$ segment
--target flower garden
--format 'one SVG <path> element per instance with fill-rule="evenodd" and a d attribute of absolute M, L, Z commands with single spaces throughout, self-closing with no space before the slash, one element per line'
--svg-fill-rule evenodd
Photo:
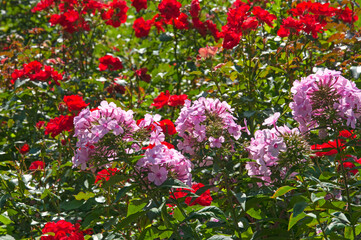
<path fill-rule="evenodd" d="M 0 240 L 23 239 L 58 240 L 105 239 L 203 239 L 216 240 L 239 239 L 361 239 L 361 3 L 348 0 L 339 1 L 265 0 L 208 1 L 192 0 L 14 0 L 1 2 L 0 52 Z"/>

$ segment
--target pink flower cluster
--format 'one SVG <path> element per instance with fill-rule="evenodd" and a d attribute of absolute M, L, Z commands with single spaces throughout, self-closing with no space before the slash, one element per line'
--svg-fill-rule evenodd
<path fill-rule="evenodd" d="M 189 159 L 185 158 L 181 153 L 174 149 L 171 149 L 161 144 L 155 146 L 151 149 L 147 149 L 143 157 L 137 162 L 137 166 L 139 167 L 141 171 L 148 173 L 147 177 L 149 181 L 153 183 L 158 186 L 162 184 L 168 177 L 173 177 L 180 180 L 185 183 L 191 186 L 192 178 L 191 172 L 192 164 Z"/>
<path fill-rule="evenodd" d="M 327 109 L 327 100 L 332 101 L 331 106 L 332 110 L 336 112 L 338 119 L 330 119 L 329 124 L 334 123 L 338 123 L 346 121 L 346 125 L 355 128 L 357 121 L 361 116 L 361 90 L 357 88 L 354 82 L 352 82 L 341 76 L 340 72 L 326 69 L 324 70 L 320 70 L 299 81 L 295 81 L 291 90 L 293 97 L 293 102 L 290 103 L 290 107 L 295 120 L 299 123 L 301 132 L 304 133 L 320 125 L 315 118 L 326 115 L 325 109 Z M 318 96 L 322 99 L 325 103 L 312 100 Z"/>
<path fill-rule="evenodd" d="M 279 158 L 278 157 L 281 152 L 285 152 L 287 149 L 286 144 L 283 137 L 284 134 L 299 134 L 297 127 L 291 130 L 286 126 L 282 126 L 284 127 L 280 127 L 269 129 L 257 130 L 253 139 L 252 137 L 250 144 L 247 148 L 250 154 L 249 158 L 255 160 L 255 162 L 247 162 L 245 167 L 248 171 L 248 176 L 255 176 L 266 182 L 265 185 L 268 185 L 274 181 L 271 178 L 272 172 L 271 167 L 276 166 L 278 163 Z M 259 185 L 262 186 L 261 182 Z"/>
<path fill-rule="evenodd" d="M 184 152 L 193 155 L 197 149 L 196 144 L 208 141 L 211 148 L 221 148 L 224 142 L 232 136 L 237 140 L 241 137 L 241 130 L 247 129 L 235 123 L 235 117 L 231 115 L 233 111 L 228 103 L 222 102 L 218 99 L 205 98 L 201 97 L 192 104 L 190 100 L 185 100 L 185 104 L 181 111 L 179 116 L 175 123 L 177 132 L 180 134 L 178 135 L 184 139 L 178 143 L 178 148 Z M 217 134 L 212 131 L 212 124 L 216 124 L 217 120 L 219 124 Z"/>
<path fill-rule="evenodd" d="M 125 111 L 118 107 L 113 102 L 109 103 L 106 101 L 102 101 L 99 107 L 93 110 L 83 109 L 74 119 L 75 132 L 74 136 L 78 138 L 76 154 L 73 158 L 73 163 L 74 167 L 78 167 L 80 164 L 82 169 L 86 169 L 86 164 L 96 150 L 95 144 L 97 144 L 107 133 L 111 133 L 117 136 L 121 136 L 123 141 L 132 141 L 132 133 L 138 129 L 138 127 L 133 117 L 133 110 Z"/>

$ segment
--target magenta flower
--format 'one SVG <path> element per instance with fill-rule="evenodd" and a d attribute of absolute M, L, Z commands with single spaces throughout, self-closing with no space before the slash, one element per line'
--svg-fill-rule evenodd
<path fill-rule="evenodd" d="M 154 182 L 155 185 L 159 186 L 167 179 L 168 171 L 163 167 L 158 166 L 160 165 L 156 165 L 149 167 L 150 172 L 148 174 L 148 180 L 152 182 Z"/>
<path fill-rule="evenodd" d="M 177 132 L 179 136 L 183 138 L 179 142 L 177 146 L 183 153 L 187 153 L 191 155 L 195 154 L 198 150 L 208 144 L 212 147 L 221 148 L 226 143 L 232 143 L 232 139 L 239 139 L 241 135 L 241 131 L 248 131 L 247 127 L 242 127 L 234 121 L 237 119 L 232 115 L 233 110 L 228 103 L 222 102 L 218 99 L 203 98 L 202 97 L 192 103 L 188 100 L 186 100 L 184 106 L 181 110 L 180 115 L 175 122 Z M 212 135 L 216 134 L 211 129 L 218 129 L 217 138 Z"/>
<path fill-rule="evenodd" d="M 303 78 L 299 81 L 295 81 L 291 90 L 293 97 L 293 102 L 290 103 L 290 107 L 295 120 L 299 123 L 299 127 L 302 133 L 309 131 L 319 126 L 323 127 L 327 125 L 333 124 L 350 126 L 351 128 L 355 128 L 361 116 L 361 90 L 357 88 L 354 82 L 352 82 L 341 76 L 340 72 L 326 69 L 324 70 L 320 70 L 315 73 Z"/>
<path fill-rule="evenodd" d="M 76 145 L 78 149 L 75 151 L 75 155 L 73 158 L 73 163 L 74 167 L 78 167 L 80 164 L 82 169 L 86 168 L 88 162 L 95 153 L 101 151 L 101 149 L 96 149 L 95 145 L 107 134 L 113 134 L 117 136 L 121 135 L 123 141 L 128 142 L 133 141 L 132 135 L 138 128 L 134 119 L 133 118 L 133 111 L 125 111 L 118 107 L 113 103 L 109 103 L 105 101 L 102 101 L 99 107 L 91 112 L 87 109 L 84 109 L 74 118 L 75 136 L 79 139 Z M 114 154 L 110 154 L 107 156 L 103 157 L 111 162 L 114 158 Z M 129 149 L 128 152 L 132 152 Z"/>
<path fill-rule="evenodd" d="M 279 116 L 280 118 L 280 114 L 281 113 L 277 112 L 275 113 L 269 117 L 270 118 L 265 119 L 264 123 L 261 125 L 265 125 L 270 126 L 272 125 L 276 127 L 276 121 L 277 123 Z"/>

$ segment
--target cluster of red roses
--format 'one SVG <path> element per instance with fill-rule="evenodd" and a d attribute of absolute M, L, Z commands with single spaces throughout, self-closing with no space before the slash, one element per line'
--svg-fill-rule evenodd
<path fill-rule="evenodd" d="M 192 185 L 192 189 L 190 191 L 189 189 L 177 188 L 175 192 L 170 194 L 170 198 L 173 199 L 177 199 L 185 197 L 186 196 L 185 203 L 190 206 L 197 205 L 206 206 L 210 206 L 213 200 L 210 194 L 210 190 L 209 189 L 202 193 L 198 198 L 194 199 L 191 198 L 193 197 L 186 197 L 187 196 L 190 192 L 195 193 L 200 189 L 204 187 L 205 185 L 201 183 L 197 183 Z"/>
<path fill-rule="evenodd" d="M 25 78 L 29 78 L 32 81 L 48 81 L 49 84 L 51 84 L 51 78 L 55 83 L 56 85 L 60 85 L 58 81 L 59 81 L 63 80 L 63 76 L 56 71 L 51 67 L 46 65 L 44 65 L 37 61 L 33 61 L 27 64 L 24 64 L 22 69 L 17 69 L 11 74 L 12 78 L 11 83 L 14 84 L 17 79 Z"/>
<path fill-rule="evenodd" d="M 192 19 L 192 21 L 188 21 L 188 15 L 180 11 L 182 4 L 175 0 L 163 0 L 158 6 L 159 13 L 155 15 L 152 19 L 146 20 L 142 17 L 139 18 L 134 21 L 133 27 L 135 31 L 135 36 L 139 38 L 148 36 L 151 28 L 153 26 L 157 27 L 158 32 L 160 31 L 165 32 L 164 26 L 169 25 L 174 25 L 174 27 L 180 30 L 184 29 L 195 28 L 204 38 L 208 33 L 212 34 L 216 41 L 219 39 L 219 32 L 216 25 L 209 19 L 204 22 L 200 21 L 200 6 L 198 0 L 192 0 L 191 7 L 189 12 Z M 132 5 L 139 2 L 140 3 L 136 5 L 143 8 L 147 8 L 146 1 L 140 1 L 134 0 Z"/>
<path fill-rule="evenodd" d="M 73 115 L 62 115 L 53 119 L 50 120 L 47 124 L 45 129 L 45 133 L 46 135 L 50 134 L 53 138 L 60 134 L 61 132 L 66 131 L 71 132 L 74 128 L 73 119 L 81 110 L 89 105 L 85 103 L 82 97 L 77 95 L 73 95 L 69 96 L 64 96 L 63 100 L 68 109 L 68 111 Z"/>
<path fill-rule="evenodd" d="M 99 68 L 100 71 L 104 71 L 108 69 L 108 70 L 113 71 L 119 70 L 123 69 L 123 67 L 122 63 L 118 57 L 114 57 L 110 55 L 107 55 L 102 57 L 98 60 L 100 61 Z"/>
<path fill-rule="evenodd" d="M 51 14 L 49 21 L 53 26 L 58 24 L 62 26 L 64 31 L 71 33 L 83 30 L 89 31 L 90 29 L 88 22 L 86 20 L 85 14 L 93 12 L 98 9 L 99 11 L 103 7 L 101 2 L 96 1 L 92 0 L 82 1 L 82 5 L 78 0 L 63 0 L 59 1 L 51 0 L 41 0 L 32 10 L 32 12 L 42 11 L 57 6 L 61 14 Z"/>
<path fill-rule="evenodd" d="M 347 23 L 351 23 L 357 21 L 358 17 L 347 6 L 345 9 L 339 8 L 330 7 L 328 2 L 323 4 L 318 2 L 312 2 L 308 1 L 297 4 L 296 8 L 290 9 L 289 12 L 292 16 L 290 16 L 282 21 L 282 24 L 280 28 L 277 33 L 279 37 L 287 37 L 293 34 L 297 36 L 301 30 L 308 34 L 312 34 L 314 38 L 318 38 L 318 33 L 322 33 L 324 29 L 327 24 L 326 17 L 334 17 Z"/>
<path fill-rule="evenodd" d="M 227 24 L 222 27 L 222 31 L 219 36 L 224 39 L 223 44 L 223 48 L 227 49 L 231 49 L 238 45 L 242 35 L 247 33 L 252 30 L 255 30 L 260 24 L 265 23 L 269 26 L 273 28 L 273 20 L 277 19 L 275 15 L 268 12 L 260 7 L 256 6 L 251 7 L 251 5 L 245 3 L 239 0 L 237 0 L 232 6 L 229 10 L 227 14 Z"/>
<path fill-rule="evenodd" d="M 32 10 L 32 12 L 47 10 L 52 7 L 57 7 L 60 13 L 61 14 L 51 14 L 49 21 L 53 26 L 58 24 L 62 26 L 64 31 L 71 33 L 76 32 L 82 30 L 89 31 L 90 29 L 89 23 L 88 19 L 93 15 L 95 15 L 97 11 L 101 13 L 101 17 L 105 22 L 105 24 L 110 25 L 114 27 L 118 27 L 127 20 L 127 15 L 126 15 L 128 8 L 126 2 L 122 0 L 113 0 L 106 4 L 101 1 L 97 0 L 86 0 L 82 1 L 74 0 L 62 0 L 58 1 L 52 0 L 41 0 Z"/>
<path fill-rule="evenodd" d="M 156 109 L 159 109 L 165 106 L 166 105 L 174 107 L 179 106 L 183 106 L 185 101 L 188 97 L 186 94 L 178 95 L 170 95 L 169 91 L 167 89 L 166 92 L 161 92 L 159 96 L 154 99 L 152 104 L 151 105 L 156 107 Z"/>
<path fill-rule="evenodd" d="M 343 150 L 347 147 L 346 146 L 347 139 L 356 139 L 356 135 L 352 133 L 354 132 L 353 131 L 343 130 L 344 131 L 340 131 L 339 136 L 340 138 L 336 140 L 331 140 L 325 143 L 312 145 L 311 149 L 315 151 L 316 156 L 320 157 L 325 156 L 332 156 L 336 155 L 339 151 L 337 150 Z M 361 164 L 361 157 L 359 160 L 356 156 L 346 155 L 347 158 L 343 159 L 343 167 L 350 170 L 348 171 L 354 175 L 359 172 L 358 171 L 357 169 L 353 169 L 355 166 L 355 164 L 351 162 L 346 162 L 349 158 L 353 159 L 357 163 Z"/>
<path fill-rule="evenodd" d="M 156 27 L 158 31 L 165 32 L 164 25 L 173 25 L 178 29 L 184 29 L 195 28 L 204 38 L 209 32 L 217 42 L 219 38 L 224 38 L 223 45 L 224 49 L 231 49 L 238 45 L 242 35 L 248 33 L 264 23 L 273 28 L 273 23 L 276 18 L 276 16 L 258 6 L 252 6 L 252 3 L 246 4 L 240 0 L 236 0 L 228 11 L 227 24 L 223 26 L 221 33 L 217 28 L 216 24 L 209 19 L 204 22 L 200 20 L 201 14 L 201 9 L 198 0 L 192 0 L 190 7 L 189 14 L 193 20 L 188 21 L 188 15 L 180 10 L 182 4 L 176 0 L 162 0 L 158 6 L 159 13 L 155 15 L 152 19 L 146 20 L 142 17 L 136 19 L 133 24 L 136 37 L 140 38 L 148 36 L 152 26 Z M 84 1 L 70 0 L 42 0 L 33 8 L 33 12 L 45 10 L 56 4 L 61 13 L 51 15 L 50 21 L 51 25 L 60 24 L 64 30 L 71 33 L 80 29 L 89 30 L 89 24 L 86 22 L 84 14 L 95 15 L 96 10 L 101 12 L 101 16 L 105 23 L 114 27 L 118 27 L 126 21 L 128 8 L 127 3 L 123 0 L 115 0 L 105 3 L 98 0 L 88 0 Z M 326 17 L 334 17 L 347 23 L 351 23 L 359 19 L 352 10 L 347 7 L 343 9 L 330 7 L 328 3 L 308 2 L 300 2 L 293 10 L 292 8 L 289 12 L 292 16 L 282 20 L 282 24 L 277 34 L 281 37 L 285 37 L 291 34 L 298 34 L 301 30 L 317 39 L 317 33 L 322 33 L 327 23 Z M 132 6 L 135 7 L 137 12 L 147 8 L 147 0 L 132 0 Z"/>
<path fill-rule="evenodd" d="M 60 220 L 56 222 L 48 222 L 44 227 L 42 231 L 43 235 L 40 239 L 43 240 L 85 240 L 84 235 L 89 235 L 93 234 L 92 230 L 91 229 L 87 229 L 82 231 L 80 229 L 80 225 L 79 223 L 73 224 L 64 220 Z"/>

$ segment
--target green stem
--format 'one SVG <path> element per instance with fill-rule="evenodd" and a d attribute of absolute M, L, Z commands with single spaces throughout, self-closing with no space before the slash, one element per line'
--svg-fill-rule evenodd
<path fill-rule="evenodd" d="M 238 221 L 237 215 L 234 208 L 234 205 L 231 194 L 230 185 L 228 184 L 229 180 L 228 177 L 228 173 L 226 170 L 224 174 L 226 188 L 227 192 L 227 197 L 228 205 L 230 206 L 231 210 L 232 219 L 233 225 L 235 229 L 236 233 L 237 232 L 239 240 L 240 239 L 242 239 L 241 235 L 241 231 L 239 230 Z"/>
<path fill-rule="evenodd" d="M 174 19 L 173 22 L 173 29 L 175 41 L 174 42 L 174 55 L 176 63 L 176 71 L 178 79 L 177 90 L 177 95 L 181 94 L 180 93 L 181 87 L 182 76 L 179 70 L 179 66 L 180 66 L 177 52 L 178 42 L 177 34 L 177 30 L 174 23 Z"/>
<path fill-rule="evenodd" d="M 336 141 L 337 149 L 339 153 L 338 155 L 340 156 L 340 163 L 342 172 L 343 182 L 345 187 L 347 199 L 347 210 L 350 216 L 350 221 L 352 229 L 354 239 L 356 239 L 356 232 L 355 225 L 352 220 L 352 210 L 351 206 L 350 193 L 347 181 L 347 173 L 343 165 L 343 162 L 342 162 L 344 158 L 343 153 L 344 153 L 342 149 L 339 145 L 339 139 L 337 136 Z"/>

